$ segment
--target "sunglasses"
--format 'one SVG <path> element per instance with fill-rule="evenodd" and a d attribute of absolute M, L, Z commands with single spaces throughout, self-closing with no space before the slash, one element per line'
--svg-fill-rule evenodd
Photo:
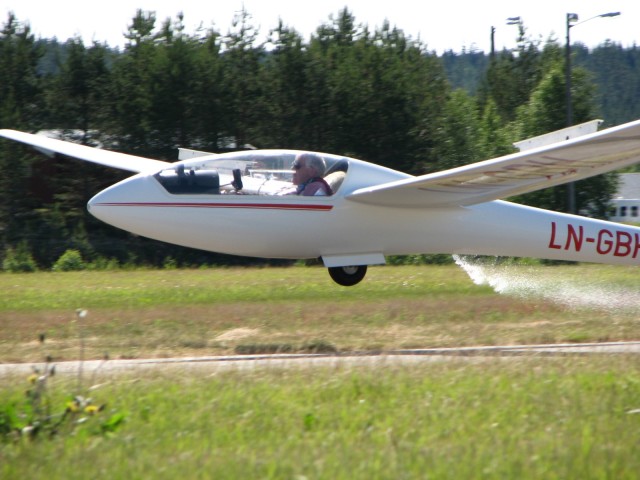
<path fill-rule="evenodd" d="M 305 165 L 300 164 L 302 163 L 294 162 L 291 168 L 294 170 L 298 170 L 304 167 Z"/>

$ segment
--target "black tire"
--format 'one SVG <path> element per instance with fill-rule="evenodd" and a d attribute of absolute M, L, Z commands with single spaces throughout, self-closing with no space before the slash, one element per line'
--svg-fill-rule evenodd
<path fill-rule="evenodd" d="M 328 270 L 331 277 L 336 283 L 342 286 L 352 286 L 357 284 L 365 277 L 367 270 L 367 265 L 361 265 L 358 266 L 329 267 Z"/>

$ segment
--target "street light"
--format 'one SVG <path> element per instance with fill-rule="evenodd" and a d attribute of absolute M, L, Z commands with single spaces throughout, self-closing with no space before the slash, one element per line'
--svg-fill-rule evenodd
<path fill-rule="evenodd" d="M 614 17 L 620 15 L 620 12 L 610 12 L 591 17 L 586 20 L 579 22 L 578 14 L 574 13 L 566 13 L 566 21 L 565 74 L 565 85 L 566 115 L 566 126 L 570 128 L 573 124 L 572 87 L 572 73 L 571 54 L 570 29 L 593 19 L 598 18 Z M 575 187 L 574 182 L 568 183 L 568 205 L 569 213 L 576 214 Z"/>

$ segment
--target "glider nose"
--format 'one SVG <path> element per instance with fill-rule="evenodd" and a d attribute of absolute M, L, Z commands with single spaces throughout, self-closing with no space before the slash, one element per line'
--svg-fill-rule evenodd
<path fill-rule="evenodd" d="M 95 217 L 102 220 L 100 214 L 104 207 L 110 203 L 108 200 L 109 195 L 106 195 L 106 189 L 93 196 L 88 202 L 87 205 L 87 210 Z"/>
<path fill-rule="evenodd" d="M 143 204 L 149 198 L 145 193 L 148 189 L 148 178 L 143 176 L 135 176 L 111 186 L 100 192 L 90 199 L 87 205 L 88 211 L 95 217 L 102 221 L 116 226 L 128 216 L 135 206 Z"/>
<path fill-rule="evenodd" d="M 119 189 L 112 186 L 98 193 L 88 201 L 87 208 L 89 212 L 95 217 L 100 220 L 113 225 L 114 223 L 113 214 L 116 213 L 117 205 L 121 204 L 123 198 L 118 191 Z"/>

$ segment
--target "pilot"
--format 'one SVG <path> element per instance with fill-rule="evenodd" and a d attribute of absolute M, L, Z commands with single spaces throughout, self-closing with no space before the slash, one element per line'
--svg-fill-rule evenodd
<path fill-rule="evenodd" d="M 289 193 L 305 196 L 327 196 L 332 194 L 331 188 L 323 178 L 326 169 L 326 165 L 324 159 L 318 155 L 311 153 L 301 153 L 296 158 L 292 165 L 293 175 L 292 183 L 296 186 L 296 190 Z"/>

